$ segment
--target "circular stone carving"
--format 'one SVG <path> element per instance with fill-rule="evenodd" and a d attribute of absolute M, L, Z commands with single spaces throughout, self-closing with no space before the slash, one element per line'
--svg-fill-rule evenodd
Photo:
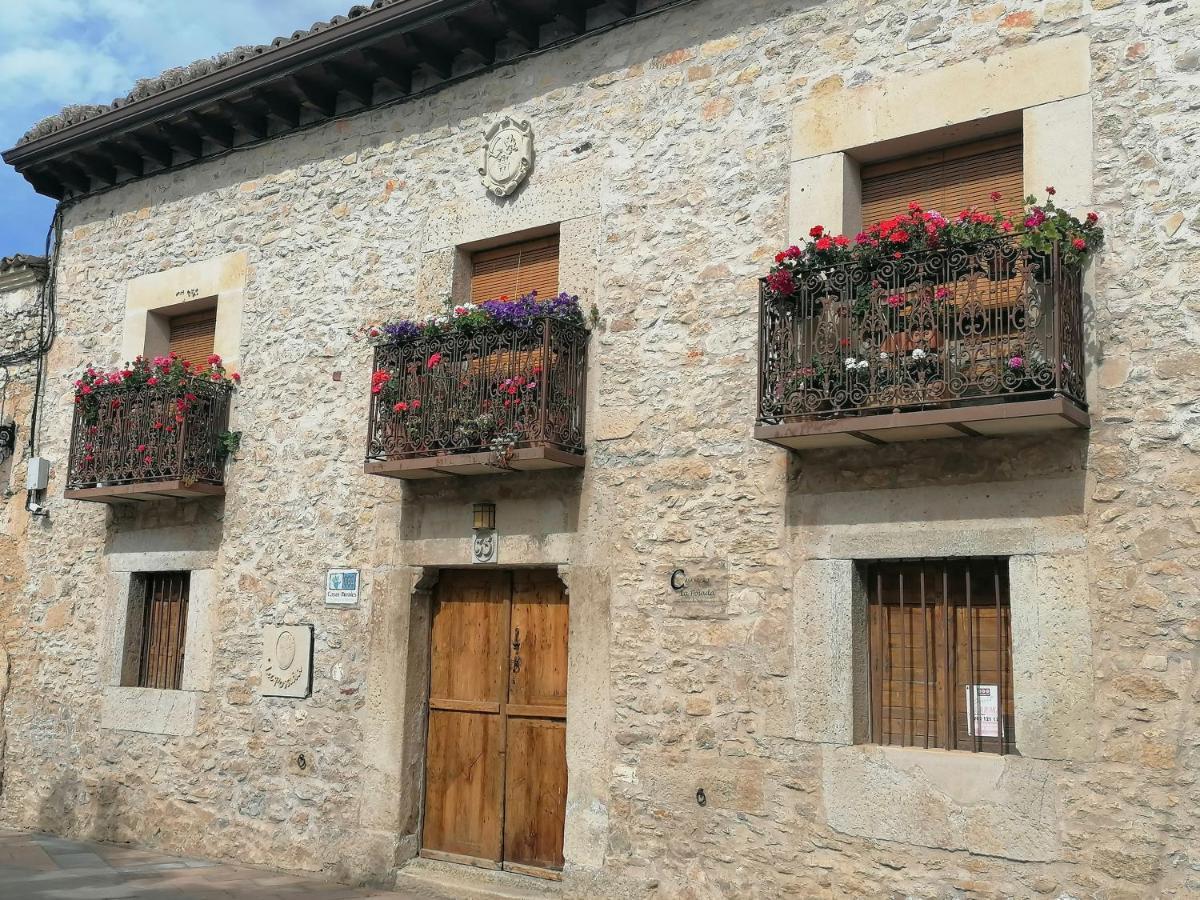
<path fill-rule="evenodd" d="M 532 127 L 528 121 L 517 121 L 506 116 L 486 131 L 479 172 L 487 190 L 498 197 L 504 197 L 513 193 L 528 176 L 534 158 Z"/>
<path fill-rule="evenodd" d="M 276 665 L 281 672 L 286 672 L 292 665 L 295 660 L 296 650 L 296 642 L 292 632 L 284 631 L 277 636 L 275 659 Z"/>

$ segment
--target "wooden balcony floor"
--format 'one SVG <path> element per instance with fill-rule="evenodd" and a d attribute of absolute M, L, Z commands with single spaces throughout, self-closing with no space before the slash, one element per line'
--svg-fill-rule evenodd
<path fill-rule="evenodd" d="M 971 436 L 994 436 L 1086 428 L 1090 426 L 1088 413 L 1072 401 L 1060 396 L 1054 398 L 879 414 L 842 414 L 832 418 L 798 420 L 775 425 L 758 424 L 755 429 L 755 437 L 766 442 L 797 450 L 831 447 L 856 447 L 932 439 Z"/>
<path fill-rule="evenodd" d="M 178 499 L 213 497 L 223 497 L 225 493 L 224 485 L 201 483 L 187 484 L 180 480 L 163 481 L 90 487 L 65 490 L 63 496 L 68 499 L 115 504 L 132 504 L 158 501 L 171 498 Z"/>
<path fill-rule="evenodd" d="M 429 479 L 458 476 L 506 474 L 511 471 L 526 471 L 565 468 L 582 468 L 585 464 L 585 456 L 550 447 L 515 448 L 507 466 L 496 465 L 495 455 L 491 451 L 377 461 L 368 461 L 363 469 L 366 473 L 410 480 Z"/>

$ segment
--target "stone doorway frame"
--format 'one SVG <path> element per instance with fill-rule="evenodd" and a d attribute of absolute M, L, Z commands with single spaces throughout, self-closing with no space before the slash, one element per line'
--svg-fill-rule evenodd
<path fill-rule="evenodd" d="M 359 823 L 371 837 L 381 873 L 402 866 L 419 855 L 423 817 L 431 626 L 433 594 L 442 569 L 464 568 L 460 563 L 442 565 L 389 567 L 376 573 L 370 628 L 370 668 L 363 722 L 363 776 Z M 527 563 L 486 568 L 511 569 L 531 568 L 554 569 L 565 589 L 569 604 L 567 732 L 566 746 L 568 779 L 566 822 L 564 832 L 564 880 L 575 870 L 596 870 L 602 866 L 608 839 L 608 782 L 605 776 L 611 711 L 609 692 L 609 592 L 606 572 L 563 564 Z"/>

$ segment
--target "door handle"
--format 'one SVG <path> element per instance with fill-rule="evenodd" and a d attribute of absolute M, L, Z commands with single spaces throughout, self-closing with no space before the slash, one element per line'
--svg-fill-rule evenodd
<path fill-rule="evenodd" d="M 518 626 L 514 633 L 514 638 L 512 644 L 513 655 L 512 662 L 512 672 L 515 674 L 520 672 L 521 659 L 519 653 L 521 645 L 520 636 L 520 630 Z"/>

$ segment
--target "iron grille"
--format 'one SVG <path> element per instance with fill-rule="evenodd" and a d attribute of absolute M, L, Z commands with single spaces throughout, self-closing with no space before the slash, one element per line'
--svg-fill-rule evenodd
<path fill-rule="evenodd" d="M 1046 255 L 1020 246 L 1015 237 L 986 240 L 974 248 L 910 252 L 876 266 L 844 265 L 811 270 L 798 276 L 795 294 L 779 299 L 761 284 L 758 422 L 763 424 L 1065 396 L 1084 408 L 1081 269 L 1061 262 L 1057 245 Z"/>
<path fill-rule="evenodd" d="M 400 347 L 380 346 L 375 351 L 374 370 L 389 373 L 386 389 L 371 398 L 367 461 L 392 460 L 541 446 L 582 454 L 588 332 L 583 326 L 570 321 L 546 317 L 527 327 L 491 326 L 467 335 L 459 334 L 415 340 Z"/>
<path fill-rule="evenodd" d="M 124 485 L 178 480 L 187 483 L 223 484 L 225 455 L 220 438 L 228 427 L 231 387 L 192 376 L 182 384 L 137 386 L 115 385 L 97 388 L 95 413 L 90 414 L 77 407 L 73 423 L 67 489 L 72 490 L 107 485 Z"/>
<path fill-rule="evenodd" d="M 867 599 L 867 707 L 870 742 L 878 744 L 1009 753 L 1015 748 L 1009 585 L 1006 559 L 975 558 L 971 559 L 872 562 L 861 567 Z"/>
<path fill-rule="evenodd" d="M 163 573 L 149 573 L 142 576 L 144 590 L 137 686 L 156 689 L 177 690 L 181 688 L 185 656 L 186 624 L 189 601 L 190 572 L 167 572 Z"/>

